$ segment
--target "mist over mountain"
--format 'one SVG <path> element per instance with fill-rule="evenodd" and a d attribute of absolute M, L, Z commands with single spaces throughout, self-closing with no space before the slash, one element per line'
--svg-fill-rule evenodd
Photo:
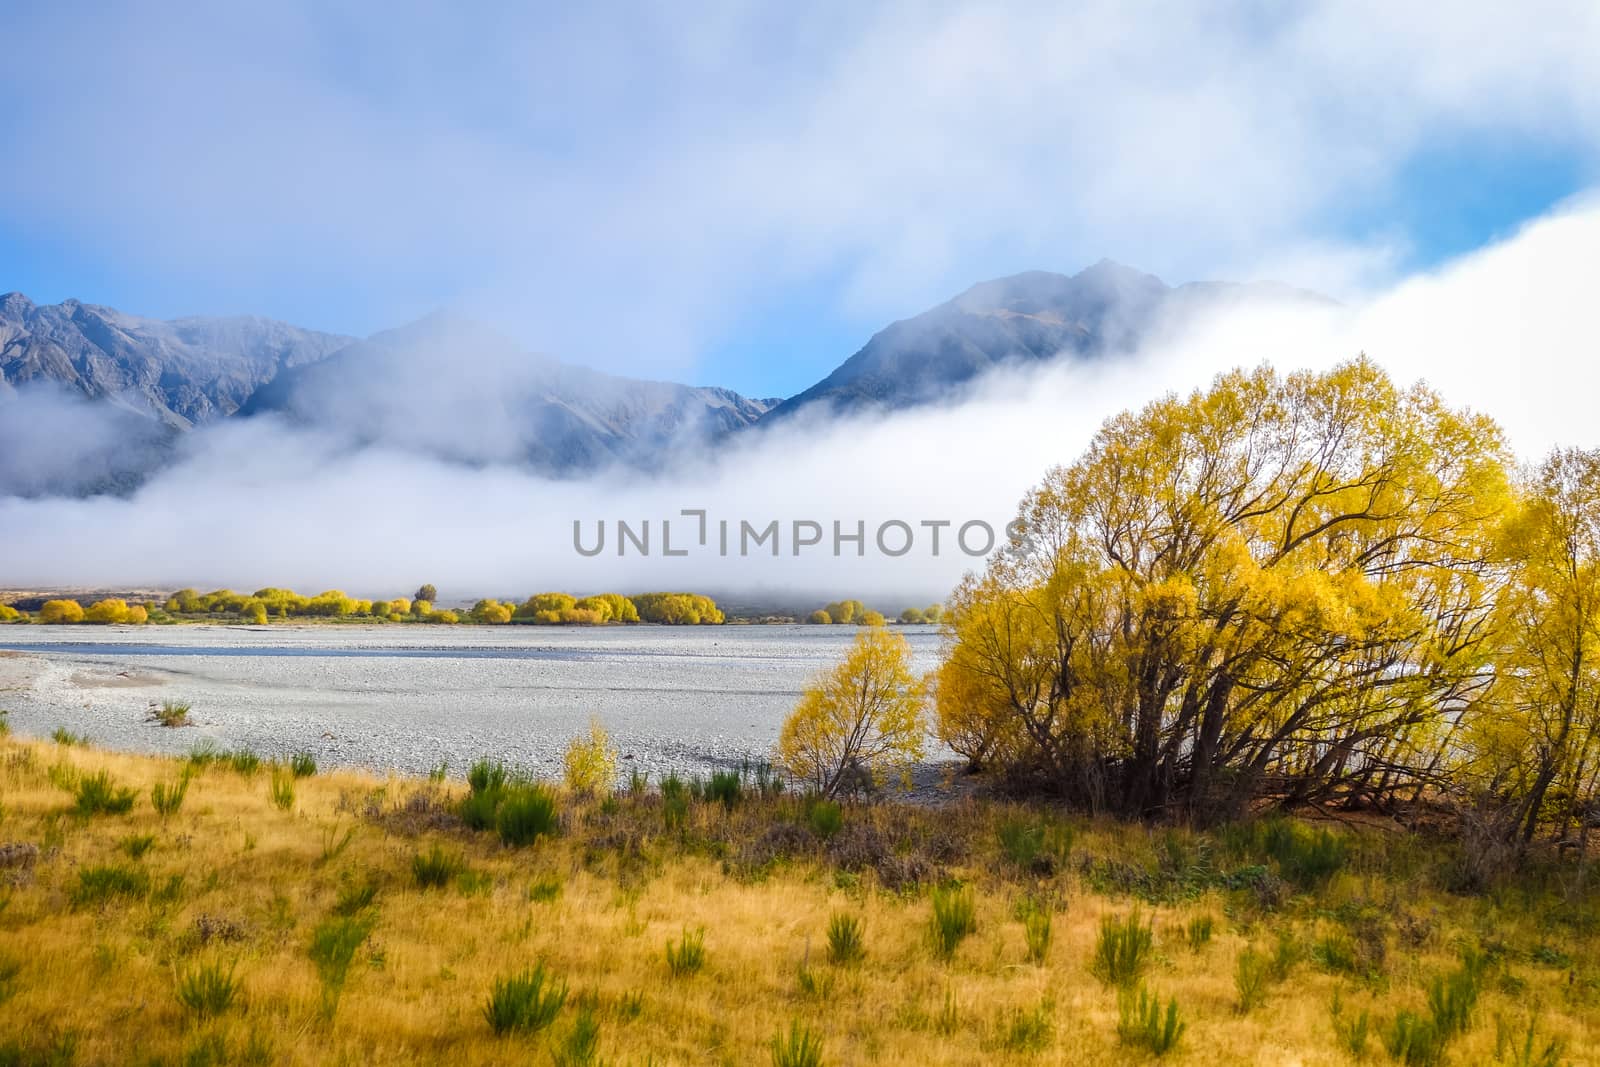
<path fill-rule="evenodd" d="M 907 408 L 955 397 L 991 369 L 1064 359 L 1101 360 L 1131 353 L 1161 330 L 1176 329 L 1194 315 L 1233 303 L 1325 304 L 1322 297 L 1274 284 L 1191 283 L 1173 288 L 1154 276 L 1104 260 L 1073 276 L 1035 271 L 979 283 L 941 306 L 888 326 L 823 380 L 788 400 L 750 398 L 726 389 L 613 376 L 530 351 L 482 324 L 443 313 L 360 340 L 251 317 L 155 320 L 73 300 L 40 307 L 16 292 L 0 298 L 0 398 L 9 428 L 0 428 L 0 445 L 16 437 L 8 462 L 0 463 L 0 493 L 83 495 L 126 492 L 172 460 L 189 430 L 224 421 L 268 416 L 360 446 L 378 444 L 466 465 L 501 464 L 552 477 L 581 477 L 607 468 L 650 473 L 737 446 L 736 431 L 773 424 L 805 408 L 822 415 Z M 62 421 L 78 427 L 76 447 L 29 451 L 25 442 Z"/>
<path fill-rule="evenodd" d="M 1172 287 L 1156 277 L 1105 259 L 1073 276 L 1034 270 L 979 283 L 942 305 L 884 328 L 825 379 L 775 408 L 770 417 L 781 417 L 818 403 L 840 410 L 874 407 L 897 409 L 937 400 L 993 368 L 1008 364 L 1047 361 L 1063 356 L 1091 359 L 1130 353 L 1159 329 L 1177 329 L 1188 316 L 1232 302 L 1293 303 L 1329 303 L 1325 297 L 1273 283 L 1246 284 L 1199 282 Z"/>

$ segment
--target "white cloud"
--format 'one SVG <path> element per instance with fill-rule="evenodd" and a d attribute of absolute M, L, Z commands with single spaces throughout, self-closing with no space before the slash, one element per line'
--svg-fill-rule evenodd
<path fill-rule="evenodd" d="M 1225 368 L 1269 361 L 1282 368 L 1325 367 L 1365 350 L 1403 382 L 1425 377 L 1452 402 L 1500 417 L 1522 455 L 1533 458 L 1555 443 L 1600 445 L 1592 409 L 1599 382 L 1600 321 L 1592 308 L 1592 265 L 1600 251 L 1600 206 L 1587 201 L 1535 223 L 1511 238 L 1426 275 L 1410 278 L 1356 306 L 1317 310 L 1232 310 L 1181 336 L 1160 340 L 1135 358 L 1088 364 L 1057 363 L 1032 374 L 994 375 L 963 404 L 832 423 L 796 422 L 741 440 L 701 466 L 655 480 L 617 477 L 552 483 L 499 467 L 471 471 L 385 448 L 360 449 L 263 421 L 222 424 L 190 436 L 191 457 L 127 500 L 0 500 L 7 581 L 32 584 L 288 584 L 311 590 L 337 585 L 368 594 L 403 592 L 422 580 L 436 581 L 446 596 L 523 594 L 541 588 L 638 590 L 669 587 L 731 591 L 790 590 L 818 599 L 850 594 L 923 603 L 946 592 L 970 561 L 921 549 L 901 559 L 789 555 L 725 559 L 701 552 L 679 560 L 659 556 L 659 520 L 684 508 L 707 507 L 713 519 L 863 521 L 983 518 L 1000 526 L 1049 465 L 1074 459 L 1104 418 L 1168 391 L 1200 387 Z M 571 546 L 571 522 L 654 520 L 656 556 L 579 558 Z M 685 520 L 673 538 L 684 545 Z"/>
<path fill-rule="evenodd" d="M 108 263 L 152 267 L 181 284 L 231 287 L 240 310 L 258 310 L 254 295 L 301 285 L 329 290 L 386 325 L 439 300 L 493 307 L 527 341 L 576 361 L 685 374 L 709 340 L 752 324 L 740 319 L 776 293 L 823 278 L 838 279 L 835 311 L 868 325 L 921 308 L 987 274 L 1028 267 L 1069 268 L 1109 255 L 1175 279 L 1305 270 L 1282 280 L 1313 286 L 1371 285 L 1392 260 L 1351 248 L 1339 222 L 1345 204 L 1386 193 L 1408 162 L 1431 145 L 1536 142 L 1593 166 L 1600 123 L 1600 10 L 1588 2 L 1412 4 L 1331 1 L 1291 6 L 1016 2 L 1001 4 L 696 5 L 693 18 L 652 10 L 492 8 L 472 18 L 403 5 L 281 3 L 252 11 L 203 5 L 78 13 L 67 4 L 13 16 L 0 90 L 21 104 L 0 117 L 4 140 L 26 150 L 0 176 L 1 220 L 96 248 Z"/>

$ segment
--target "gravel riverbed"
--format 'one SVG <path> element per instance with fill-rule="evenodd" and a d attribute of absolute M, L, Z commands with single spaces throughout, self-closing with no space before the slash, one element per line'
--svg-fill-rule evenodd
<path fill-rule="evenodd" d="M 559 777 L 563 748 L 596 715 L 619 744 L 624 772 L 636 766 L 658 780 L 671 770 L 695 774 L 767 754 L 806 680 L 837 661 L 855 633 L 846 627 L 772 626 L 577 628 L 407 626 L 380 626 L 0 627 L 0 702 L 17 734 L 43 736 L 63 727 L 113 749 L 179 754 L 205 739 L 277 759 L 307 749 L 325 766 L 348 765 L 422 775 L 444 761 L 457 776 L 476 758 L 487 754 L 544 776 Z M 913 648 L 919 671 L 936 665 L 939 636 L 934 627 L 900 627 Z M 166 699 L 190 703 L 193 726 L 167 729 L 151 720 L 150 711 Z M 921 794 L 950 776 L 952 753 L 937 749 L 915 777 Z"/>

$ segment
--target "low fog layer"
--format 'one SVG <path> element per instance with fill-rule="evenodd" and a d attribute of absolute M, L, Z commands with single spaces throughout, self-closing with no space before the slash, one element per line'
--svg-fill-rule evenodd
<path fill-rule="evenodd" d="M 1451 401 L 1498 417 L 1522 456 L 1533 458 L 1555 443 L 1596 444 L 1594 404 L 1600 335 L 1592 308 L 1592 264 L 1600 250 L 1600 207 L 1590 202 L 1541 220 L 1505 241 L 1348 308 L 1226 309 L 1181 334 L 1150 341 L 1136 356 L 991 374 L 957 403 L 882 416 L 833 419 L 808 411 L 767 431 L 735 434 L 705 458 L 654 476 L 614 473 L 576 481 L 548 481 L 500 464 L 466 467 L 269 417 L 219 423 L 178 441 L 179 461 L 126 498 L 0 498 L 0 582 L 19 586 L 198 585 L 249 589 L 268 584 L 397 596 L 424 580 L 438 584 L 444 601 L 548 589 L 637 591 L 667 588 L 818 599 L 854 594 L 887 605 L 935 600 L 979 561 L 953 548 L 953 529 L 971 519 L 1002 529 L 1023 493 L 1052 464 L 1074 460 L 1104 418 L 1171 390 L 1188 391 L 1233 366 L 1325 367 L 1365 350 L 1402 383 L 1424 378 Z M 63 464 L 116 465 L 106 442 L 131 432 L 133 446 L 148 447 L 117 410 L 30 392 L 0 399 L 0 452 L 9 471 L 58 471 Z M 895 519 L 915 533 L 911 552 L 887 559 L 873 543 L 875 529 Z M 651 556 L 617 555 L 615 521 L 651 525 Z M 739 522 L 762 528 L 779 521 L 780 555 L 770 555 L 770 543 L 739 557 Z M 831 554 L 833 522 L 868 531 L 864 556 Z M 795 520 L 820 523 L 824 543 L 792 554 L 791 535 Z M 591 547 L 599 520 L 607 524 L 605 551 L 587 558 L 573 549 L 574 520 Z M 685 508 L 707 511 L 709 544 L 699 547 L 697 520 L 680 515 Z M 662 556 L 661 520 L 672 519 L 672 543 L 688 555 Z M 925 522 L 950 521 L 935 557 Z M 730 556 L 718 555 L 717 521 L 731 523 Z M 476 432 L 469 412 L 458 432 Z"/>

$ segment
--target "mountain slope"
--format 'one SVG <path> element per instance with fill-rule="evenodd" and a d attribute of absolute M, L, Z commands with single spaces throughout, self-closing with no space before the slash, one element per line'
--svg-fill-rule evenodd
<path fill-rule="evenodd" d="M 761 417 L 777 401 L 747 398 L 725 389 L 616 377 L 526 352 L 509 340 L 471 322 L 437 314 L 409 326 L 379 334 L 345 348 L 324 361 L 288 370 L 258 390 L 240 409 L 241 416 L 277 413 L 303 424 L 340 429 L 367 441 L 387 441 L 463 462 L 512 462 L 554 475 L 580 474 L 615 463 L 644 468 L 659 466 L 678 449 L 700 447 Z"/>
<path fill-rule="evenodd" d="M 886 327 L 826 378 L 776 407 L 766 418 L 778 419 L 815 404 L 843 412 L 866 407 L 901 408 L 937 400 L 998 364 L 1050 360 L 1060 355 L 1095 358 L 1129 352 L 1156 329 L 1224 301 L 1325 301 L 1320 297 L 1274 284 L 1192 283 L 1172 288 L 1158 278 L 1105 259 L 1074 276 L 1036 270 L 980 283 L 942 305 Z"/>
<path fill-rule="evenodd" d="M 106 400 L 181 429 L 231 415 L 256 389 L 284 369 L 319 360 L 350 343 L 352 338 L 301 329 L 281 322 L 251 317 L 155 320 L 73 300 L 54 305 L 36 305 L 18 292 L 0 296 L 0 390 L 50 381 L 89 398 Z"/>

